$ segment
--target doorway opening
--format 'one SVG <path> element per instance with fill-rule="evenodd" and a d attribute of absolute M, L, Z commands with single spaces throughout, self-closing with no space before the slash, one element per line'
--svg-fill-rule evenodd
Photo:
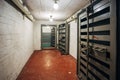
<path fill-rule="evenodd" d="M 57 42 L 56 38 L 57 34 L 57 30 L 55 29 L 57 29 L 57 25 L 41 25 L 41 49 L 55 49 L 56 47 L 56 42 L 57 44 L 56 40 Z"/>

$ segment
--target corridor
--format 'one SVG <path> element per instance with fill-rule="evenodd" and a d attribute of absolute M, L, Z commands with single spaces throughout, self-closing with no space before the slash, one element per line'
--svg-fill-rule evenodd
<path fill-rule="evenodd" d="M 0 80 L 120 80 L 120 49 L 119 51 L 120 43 L 120 0 L 0 0 Z"/>
<path fill-rule="evenodd" d="M 76 70 L 76 60 L 70 55 L 61 55 L 60 51 L 56 50 L 52 50 L 54 49 L 50 50 L 47 50 L 35 51 L 30 58 L 20 74 L 17 79 L 18 80 L 79 80 L 77 79 Z"/>

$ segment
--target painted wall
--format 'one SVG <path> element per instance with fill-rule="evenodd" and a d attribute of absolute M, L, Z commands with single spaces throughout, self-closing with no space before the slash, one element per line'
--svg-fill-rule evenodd
<path fill-rule="evenodd" d="M 73 57 L 77 59 L 77 22 L 76 21 L 72 21 L 71 23 L 70 21 L 70 39 L 69 46 L 70 44 L 69 48 L 69 52 Z"/>
<path fill-rule="evenodd" d="M 23 17 L 23 15 L 9 4 L 4 0 L 0 0 L 0 80 L 15 80 L 25 64 L 33 52 L 33 23 L 25 17 Z"/>
<path fill-rule="evenodd" d="M 64 22 L 62 21 L 52 21 L 54 22 L 46 21 L 35 21 L 34 24 L 34 50 L 41 50 L 41 24 L 55 25 L 58 25 Z M 58 40 L 57 39 L 57 41 L 58 41 Z"/>

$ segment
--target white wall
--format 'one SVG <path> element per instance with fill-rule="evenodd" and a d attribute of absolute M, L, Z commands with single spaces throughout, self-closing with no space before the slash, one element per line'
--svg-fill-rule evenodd
<path fill-rule="evenodd" d="M 10 5 L 4 0 L 0 0 L 0 80 L 15 80 L 25 64 L 33 52 L 33 23 L 25 17 L 23 17 L 23 15 L 18 11 Z"/>
<path fill-rule="evenodd" d="M 41 24 L 55 25 L 58 25 L 64 22 L 62 21 L 52 21 L 54 22 L 46 21 L 35 21 L 34 24 L 34 50 L 41 50 Z"/>
<path fill-rule="evenodd" d="M 71 23 L 70 21 L 70 40 L 69 44 L 70 44 L 69 50 L 71 50 L 69 52 L 73 57 L 77 59 L 77 22 L 76 21 L 72 21 Z"/>

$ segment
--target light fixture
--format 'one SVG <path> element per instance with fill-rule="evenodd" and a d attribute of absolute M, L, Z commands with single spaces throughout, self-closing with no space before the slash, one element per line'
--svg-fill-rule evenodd
<path fill-rule="evenodd" d="M 59 6 L 57 3 L 58 0 L 55 0 L 54 7 L 53 5 L 54 9 L 56 9 L 57 10 Z"/>
<path fill-rule="evenodd" d="M 50 21 L 51 22 L 54 20 L 51 18 Z"/>
<path fill-rule="evenodd" d="M 51 16 L 50 15 L 49 21 L 53 22 L 51 21 L 53 21 L 53 17 Z"/>

